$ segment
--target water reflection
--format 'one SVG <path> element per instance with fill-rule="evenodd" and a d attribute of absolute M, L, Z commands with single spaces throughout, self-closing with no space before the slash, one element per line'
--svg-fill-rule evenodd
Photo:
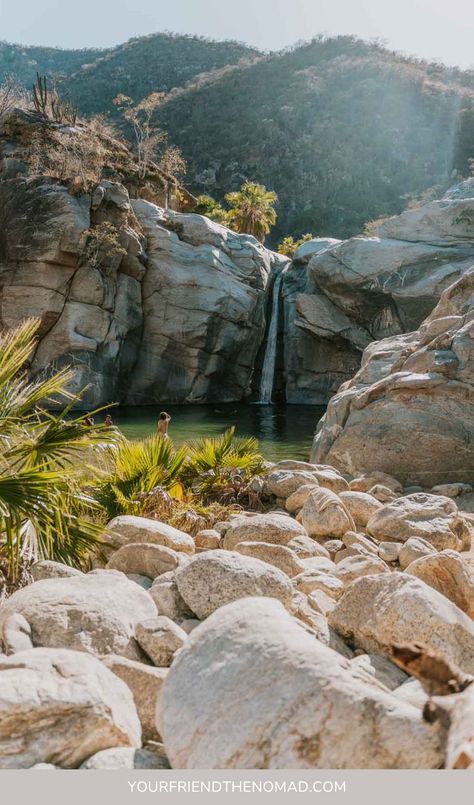
<path fill-rule="evenodd" d="M 261 450 L 268 459 L 297 458 L 307 460 L 316 426 L 325 410 L 324 406 L 305 406 L 278 404 L 274 405 L 241 405 L 233 404 L 201 405 L 167 405 L 166 410 L 171 414 L 170 435 L 177 444 L 201 437 L 218 435 L 231 425 L 235 425 L 237 434 L 243 436 L 255 436 L 260 440 Z M 113 410 L 114 423 L 119 426 L 128 437 L 133 438 L 143 437 L 155 432 L 157 420 L 161 408 L 157 405 L 148 407 L 120 408 Z"/>

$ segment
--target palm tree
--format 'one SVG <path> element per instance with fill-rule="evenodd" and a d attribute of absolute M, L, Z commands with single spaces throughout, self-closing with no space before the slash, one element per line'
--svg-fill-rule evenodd
<path fill-rule="evenodd" d="M 179 480 L 179 476 L 186 459 L 186 450 L 183 448 L 176 450 L 171 440 L 156 434 L 144 439 L 131 441 L 121 436 L 111 456 L 112 466 L 102 479 L 96 483 L 93 494 L 97 501 L 111 518 L 121 514 L 143 515 L 147 508 L 147 497 L 159 489 L 169 492 L 173 496 L 179 496 L 182 488 Z"/>
<path fill-rule="evenodd" d="M 234 491 L 235 486 L 243 486 L 256 474 L 263 471 L 264 465 L 263 458 L 259 451 L 258 441 L 252 437 L 236 437 L 234 425 L 225 431 L 221 436 L 196 440 L 189 445 L 188 456 L 188 461 L 185 473 L 186 482 L 192 485 L 193 490 L 205 498 L 224 495 L 228 491 Z"/>
<path fill-rule="evenodd" d="M 66 369 L 40 380 L 29 380 L 26 369 L 27 362 L 34 351 L 39 324 L 38 320 L 28 320 L 15 329 L 0 334 L 0 559 L 10 581 L 15 582 L 21 569 L 30 561 L 49 558 L 78 567 L 99 538 L 101 527 L 92 521 L 96 503 L 82 492 L 78 465 L 83 465 L 85 456 L 90 448 L 104 446 L 116 438 L 112 431 L 102 426 L 89 427 L 85 424 L 86 414 L 73 418 L 70 410 L 78 398 L 67 391 L 72 373 Z M 56 406 L 63 399 L 63 409 L 56 415 L 44 409 L 54 400 Z"/>
<path fill-rule="evenodd" d="M 263 243 L 272 226 L 276 223 L 277 215 L 274 207 L 278 200 L 277 194 L 272 191 L 268 191 L 264 185 L 251 182 L 245 182 L 239 191 L 229 193 L 224 197 L 230 206 L 228 213 L 228 220 L 231 228 L 240 233 L 245 233 L 253 235 Z"/>

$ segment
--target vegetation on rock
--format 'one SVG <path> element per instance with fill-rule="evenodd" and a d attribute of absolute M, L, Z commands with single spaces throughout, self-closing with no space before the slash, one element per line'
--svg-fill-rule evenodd
<path fill-rule="evenodd" d="M 276 193 L 272 191 L 268 191 L 265 186 L 252 182 L 245 182 L 239 191 L 226 194 L 225 199 L 229 205 L 228 218 L 229 224 L 235 231 L 252 235 L 263 242 L 271 227 L 275 225 L 277 217 L 275 206 L 278 200 Z"/>
<path fill-rule="evenodd" d="M 310 233 L 306 233 L 300 238 L 295 240 L 292 236 L 286 236 L 277 246 L 277 252 L 283 255 L 288 257 L 293 258 L 296 251 L 302 244 L 307 242 L 313 239 L 313 235 Z"/>

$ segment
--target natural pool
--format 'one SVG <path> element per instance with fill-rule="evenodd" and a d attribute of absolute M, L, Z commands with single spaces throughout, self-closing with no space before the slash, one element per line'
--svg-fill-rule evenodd
<path fill-rule="evenodd" d="M 274 404 L 276 405 L 247 405 L 232 403 L 234 404 L 188 405 L 166 405 L 165 408 L 172 417 L 169 433 L 177 445 L 198 438 L 218 435 L 231 425 L 235 425 L 237 436 L 253 436 L 259 439 L 261 452 L 268 460 L 278 460 L 288 458 L 307 460 L 316 426 L 325 411 L 325 406 Z M 156 431 L 157 418 L 161 409 L 155 405 L 148 407 L 122 407 L 111 410 L 114 422 L 128 438 L 140 438 L 151 434 Z"/>

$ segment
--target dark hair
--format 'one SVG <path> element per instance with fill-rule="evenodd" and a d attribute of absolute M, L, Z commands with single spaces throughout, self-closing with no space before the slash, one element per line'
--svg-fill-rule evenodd
<path fill-rule="evenodd" d="M 168 418 L 169 418 L 169 414 L 167 412 L 161 411 L 159 417 L 160 419 L 164 420 Z"/>

